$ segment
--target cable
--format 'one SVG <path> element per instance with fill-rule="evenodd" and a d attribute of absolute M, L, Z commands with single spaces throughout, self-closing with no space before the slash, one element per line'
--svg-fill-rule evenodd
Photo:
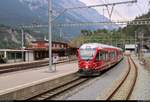
<path fill-rule="evenodd" d="M 136 4 L 136 6 L 141 14 L 143 14 L 142 11 L 142 10 L 138 4 Z"/>
<path fill-rule="evenodd" d="M 115 8 L 114 10 L 120 18 L 124 19 L 122 20 L 127 19 L 121 15 Z"/>
<path fill-rule="evenodd" d="M 64 14 L 67 10 L 68 9 L 64 9 L 59 15 L 52 20 L 52 22 L 56 20 Z"/>

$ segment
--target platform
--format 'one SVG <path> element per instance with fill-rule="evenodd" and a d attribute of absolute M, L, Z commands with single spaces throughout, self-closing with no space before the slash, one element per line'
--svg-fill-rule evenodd
<path fill-rule="evenodd" d="M 56 72 L 51 73 L 50 71 L 49 73 L 48 66 L 35 69 L 26 70 L 15 72 L 5 74 L 1 75 L 0 76 L 0 95 L 2 95 L 17 90 L 31 86 L 42 83 L 43 82 L 47 81 L 63 76 L 73 73 L 74 73 L 78 70 L 78 66 L 77 62 L 70 62 L 70 63 L 58 65 L 56 67 Z"/>

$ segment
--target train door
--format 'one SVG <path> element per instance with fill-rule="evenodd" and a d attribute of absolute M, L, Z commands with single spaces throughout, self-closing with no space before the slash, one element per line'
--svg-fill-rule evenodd
<path fill-rule="evenodd" d="M 99 56 L 100 52 L 98 50 L 95 61 L 96 65 L 96 69 L 98 69 L 101 63 L 100 62 L 100 54 Z"/>
<path fill-rule="evenodd" d="M 114 57 L 113 55 L 115 62 L 119 59 L 118 58 L 117 51 L 115 49 L 114 53 Z"/>
<path fill-rule="evenodd" d="M 112 50 L 109 54 L 109 61 L 112 62 L 113 61 L 112 52 Z"/>
<path fill-rule="evenodd" d="M 115 62 L 116 62 L 116 54 L 114 50 L 112 53 L 112 61 Z"/>
<path fill-rule="evenodd" d="M 115 61 L 115 55 L 113 49 L 109 54 L 111 64 L 112 63 Z"/>
<path fill-rule="evenodd" d="M 96 62 L 97 68 L 100 68 L 105 66 L 105 52 L 100 50 L 97 54 L 96 57 Z"/>
<path fill-rule="evenodd" d="M 105 52 L 105 63 L 107 64 L 109 61 L 109 53 L 107 52 Z"/>
<path fill-rule="evenodd" d="M 107 55 L 108 57 L 107 52 L 103 51 L 101 57 L 101 61 L 103 62 L 101 62 L 104 67 L 107 65 L 107 58 L 108 60 Z"/>
<path fill-rule="evenodd" d="M 117 51 L 118 61 L 120 60 L 121 56 L 121 52 L 119 51 Z"/>

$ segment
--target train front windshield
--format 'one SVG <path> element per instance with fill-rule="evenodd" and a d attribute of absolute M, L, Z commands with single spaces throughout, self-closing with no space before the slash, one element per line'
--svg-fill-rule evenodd
<path fill-rule="evenodd" d="M 96 49 L 80 49 L 80 54 L 83 60 L 92 60 L 94 56 L 96 53 Z"/>

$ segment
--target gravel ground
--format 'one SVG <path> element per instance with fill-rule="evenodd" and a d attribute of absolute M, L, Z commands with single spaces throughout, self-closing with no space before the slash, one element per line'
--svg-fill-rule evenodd
<path fill-rule="evenodd" d="M 133 55 L 133 58 L 136 63 L 138 67 L 138 75 L 137 82 L 131 97 L 130 99 L 133 100 L 150 100 L 150 72 L 149 71 L 144 69 L 144 67 L 140 65 L 138 60 L 136 59 L 138 58 Z"/>
<path fill-rule="evenodd" d="M 101 76 L 96 78 L 85 85 L 79 87 L 69 93 L 67 93 L 69 94 L 58 98 L 56 99 L 59 100 L 96 100 L 96 98 L 102 95 L 103 95 L 104 91 L 105 90 L 110 87 L 112 86 L 112 82 L 115 80 L 117 80 L 121 77 L 120 76 L 125 69 L 126 67 L 125 68 L 127 61 L 126 57 L 124 60 L 115 67 L 101 75 Z"/>

